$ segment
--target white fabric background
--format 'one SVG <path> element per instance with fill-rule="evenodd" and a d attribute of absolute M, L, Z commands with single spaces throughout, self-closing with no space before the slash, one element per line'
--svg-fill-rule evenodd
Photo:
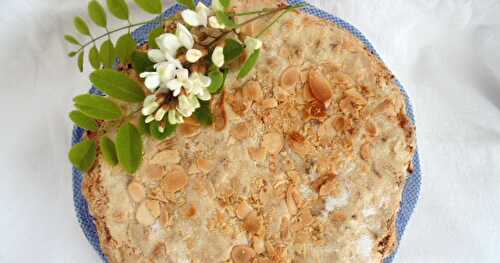
<path fill-rule="evenodd" d="M 500 0 L 379 0 L 375 1 L 351 0 L 316 0 L 311 2 L 347 20 L 364 32 L 409 92 L 416 110 L 418 142 L 422 158 L 423 180 L 421 197 L 399 250 L 396 262 L 500 262 L 500 108 Z M 78 74 L 74 61 L 65 57 L 70 48 L 62 39 L 64 33 L 72 32 L 72 17 L 85 13 L 87 0 L 2 0 L 0 4 L 0 117 L 0 234 L 0 262 L 98 262 L 98 257 L 85 239 L 76 220 L 73 209 L 70 166 L 66 156 L 70 141 L 71 124 L 67 117 L 72 105 L 72 97 L 87 90 L 89 86 L 87 74 Z"/>

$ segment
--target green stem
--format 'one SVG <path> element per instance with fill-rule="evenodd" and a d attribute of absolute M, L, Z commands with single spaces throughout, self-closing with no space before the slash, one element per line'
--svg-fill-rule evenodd
<path fill-rule="evenodd" d="M 257 11 L 253 11 L 238 13 L 231 14 L 229 15 L 233 17 L 240 16 L 245 16 L 259 14 L 265 13 L 271 11 L 272 11 L 272 9 L 264 8 L 264 9 Z"/>
<path fill-rule="evenodd" d="M 279 20 L 286 14 L 291 10 L 289 10 L 288 9 L 284 11 L 277 17 L 268 25 L 262 30 L 257 34 L 255 38 L 259 38 L 268 30 Z"/>

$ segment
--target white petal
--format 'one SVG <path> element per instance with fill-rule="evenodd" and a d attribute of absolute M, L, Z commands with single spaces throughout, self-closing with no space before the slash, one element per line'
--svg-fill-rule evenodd
<path fill-rule="evenodd" d="M 186 117 L 190 117 L 192 114 L 194 110 L 194 109 L 191 104 L 191 102 L 185 95 L 181 95 L 178 99 L 178 105 L 176 108 L 179 113 L 183 116 Z"/>
<path fill-rule="evenodd" d="M 154 95 L 151 95 L 147 96 L 144 100 L 143 105 L 146 106 L 152 103 L 156 100 L 156 96 Z"/>
<path fill-rule="evenodd" d="M 224 7 L 222 5 L 219 0 L 212 0 L 212 10 L 217 11 L 224 11 Z"/>
<path fill-rule="evenodd" d="M 197 94 L 198 99 L 202 100 L 203 101 L 209 101 L 211 99 L 211 95 L 207 88 L 203 88 L 201 93 Z"/>
<path fill-rule="evenodd" d="M 216 18 L 218 17 L 213 16 L 211 17 L 210 17 L 208 21 L 209 21 L 210 28 L 211 27 L 217 29 L 225 29 L 225 25 L 219 22 L 220 21 Z"/>
<path fill-rule="evenodd" d="M 174 64 L 175 63 L 167 62 L 162 62 L 164 63 L 157 64 L 156 69 L 160 76 L 161 82 L 167 82 L 172 79 L 173 79 L 175 75 L 176 67 Z"/>
<path fill-rule="evenodd" d="M 190 31 L 183 25 L 179 23 L 177 24 L 176 35 L 177 37 L 182 46 L 183 46 L 188 49 L 189 49 L 193 48 L 194 44 L 194 40 L 192 35 Z"/>
<path fill-rule="evenodd" d="M 196 27 L 203 25 L 203 24 L 198 13 L 188 9 L 181 12 L 181 15 L 183 19 L 187 24 L 191 26 Z"/>
<path fill-rule="evenodd" d="M 155 120 L 154 116 L 150 115 L 145 119 L 145 123 L 149 123 Z"/>
<path fill-rule="evenodd" d="M 181 46 L 181 42 L 180 44 L 179 40 L 176 35 L 169 33 L 168 33 L 160 35 L 157 39 L 157 41 L 158 45 L 163 52 L 168 54 L 171 56 L 175 57 L 177 51 Z"/>
<path fill-rule="evenodd" d="M 189 71 L 187 69 L 181 68 L 183 69 L 176 70 L 176 76 L 178 80 L 179 78 L 179 81 L 184 82 L 188 80 L 189 76 Z"/>
<path fill-rule="evenodd" d="M 256 50 L 261 48 L 262 46 L 262 41 L 256 38 L 248 37 L 246 37 L 245 42 L 246 47 L 248 48 L 250 52 L 252 52 Z"/>
<path fill-rule="evenodd" d="M 192 108 L 193 106 L 193 111 L 201 106 L 198 100 L 197 96 L 193 95 L 190 95 L 188 98 L 190 101 Z"/>
<path fill-rule="evenodd" d="M 203 55 L 203 54 L 200 50 L 196 49 L 189 49 L 186 54 L 186 58 L 188 62 L 193 63 L 197 62 Z"/>
<path fill-rule="evenodd" d="M 149 50 L 147 54 L 148 54 L 148 58 L 153 62 L 158 63 L 166 60 L 166 59 L 162 51 L 158 49 L 152 49 L 150 50 Z"/>
<path fill-rule="evenodd" d="M 209 8 L 200 1 L 197 5 L 196 8 L 196 13 L 197 13 L 199 18 L 202 25 L 206 27 L 207 25 L 207 21 L 209 14 L 210 16 L 211 11 Z"/>
<path fill-rule="evenodd" d="M 158 109 L 154 117 L 156 121 L 161 121 L 165 115 L 166 113 L 166 112 L 163 108 L 159 108 L 161 109 Z"/>
<path fill-rule="evenodd" d="M 211 78 L 201 74 L 200 75 L 199 79 L 202 87 L 205 88 L 209 87 L 211 84 L 211 80 L 212 82 Z"/>
<path fill-rule="evenodd" d="M 172 79 L 174 80 L 170 80 L 167 84 L 167 88 L 172 91 L 174 96 L 178 96 L 180 92 L 182 87 L 182 83 L 176 79 Z"/>
<path fill-rule="evenodd" d="M 216 67 L 217 66 L 219 68 L 223 66 L 224 64 L 224 59 L 223 48 L 221 47 L 216 47 L 213 52 L 212 57 L 212 61 Z"/>
<path fill-rule="evenodd" d="M 160 84 L 160 75 L 158 74 L 153 74 L 155 75 L 150 75 L 146 77 L 144 85 L 151 91 L 154 91 Z"/>
<path fill-rule="evenodd" d="M 145 106 L 142 110 L 142 114 L 145 116 L 151 115 L 153 113 L 157 110 L 160 105 L 156 102 L 154 102 L 150 104 Z"/>

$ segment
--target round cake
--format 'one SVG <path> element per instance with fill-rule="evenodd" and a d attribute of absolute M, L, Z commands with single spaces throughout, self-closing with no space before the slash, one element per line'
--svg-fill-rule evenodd
<path fill-rule="evenodd" d="M 212 101 L 214 120 L 212 127 L 205 128 L 193 118 L 187 119 L 175 136 L 163 141 L 145 138 L 142 167 L 132 176 L 120 168 L 108 166 L 100 153 L 93 169 L 85 176 L 83 190 L 96 224 L 102 248 L 110 263 L 126 262 L 207 263 L 217 262 L 252 263 L 277 262 L 381 262 L 391 254 L 396 244 L 396 220 L 405 183 L 410 170 L 415 149 L 415 135 L 413 123 L 408 117 L 405 99 L 390 70 L 351 33 L 332 23 L 299 11 L 294 11 L 274 25 L 263 37 L 262 57 L 249 77 L 239 81 L 234 72 L 228 75 L 224 91 Z M 270 0 L 235 1 L 235 10 L 256 10 L 267 7 L 276 7 L 278 2 Z M 249 36 L 259 31 L 269 21 L 257 21 L 240 30 Z"/>

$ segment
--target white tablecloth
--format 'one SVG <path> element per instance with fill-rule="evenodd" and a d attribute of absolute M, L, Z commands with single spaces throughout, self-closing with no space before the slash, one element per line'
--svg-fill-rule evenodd
<path fill-rule="evenodd" d="M 500 262 L 500 0 L 379 0 L 375 1 L 351 0 L 317 0 L 311 2 L 347 20 L 364 32 L 409 92 L 416 110 L 418 142 L 422 158 L 423 182 L 421 197 L 400 247 L 396 262 Z M 84 237 L 76 220 L 73 209 L 70 165 L 67 159 L 72 124 L 66 117 L 72 106 L 72 97 L 87 90 L 89 86 L 87 75 L 78 73 L 73 60 L 65 57 L 70 48 L 62 39 L 63 34 L 73 31 L 72 20 L 75 15 L 85 14 L 87 0 L 2 0 L 0 4 L 0 86 L 2 92 L 0 96 L 0 209 L 0 262 L 75 262 L 99 262 L 97 256 Z"/>

